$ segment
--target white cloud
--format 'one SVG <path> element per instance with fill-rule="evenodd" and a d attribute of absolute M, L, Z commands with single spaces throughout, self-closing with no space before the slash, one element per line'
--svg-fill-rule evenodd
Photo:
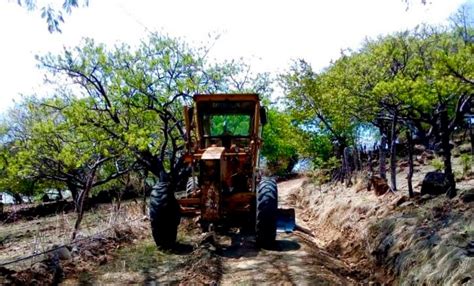
<path fill-rule="evenodd" d="M 0 2 L 0 37 L 2 41 L 0 48 L 0 80 L 2 87 L 0 95 L 0 111 L 4 109 L 18 93 L 31 93 L 42 89 L 42 72 L 36 69 L 34 55 L 49 52 L 59 52 L 64 45 L 71 46 L 78 44 L 82 37 L 91 37 L 97 41 L 112 44 L 119 42 L 137 43 L 146 35 L 147 31 L 158 31 L 182 38 L 196 45 L 208 41 L 208 33 L 222 34 L 212 50 L 211 57 L 221 60 L 244 57 L 249 60 L 255 71 L 265 71 L 276 72 L 286 69 L 292 59 L 304 58 L 313 64 L 314 68 L 321 68 L 328 64 L 331 59 L 337 59 L 342 48 L 357 47 L 366 36 L 374 37 L 378 35 L 413 27 L 423 22 L 432 23 L 442 23 L 464 1 L 460 0 L 433 0 L 431 4 L 424 6 L 413 0 L 408 12 L 403 0 L 313 1 L 296 0 L 292 1 L 249 0 L 233 1 L 204 0 L 200 1 L 104 0 L 90 0 L 90 7 L 73 10 L 72 15 L 66 17 L 66 23 L 62 25 L 63 33 L 51 35 L 47 31 L 46 25 L 37 13 L 28 13 L 13 2 L 5 1 Z"/>

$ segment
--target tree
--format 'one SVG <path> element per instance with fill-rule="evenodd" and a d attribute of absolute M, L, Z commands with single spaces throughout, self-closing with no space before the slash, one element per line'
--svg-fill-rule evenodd
<path fill-rule="evenodd" d="M 386 142 L 390 148 L 392 189 L 396 190 L 396 144 L 398 136 L 402 131 L 408 132 L 407 139 L 413 133 L 418 141 L 428 146 L 441 145 L 445 159 L 445 173 L 450 183 L 448 194 L 451 198 L 455 193 L 455 184 L 451 166 L 449 139 L 455 128 L 461 126 L 462 120 L 473 100 L 472 78 L 473 72 L 472 41 L 465 41 L 471 38 L 472 29 L 463 24 L 453 30 L 443 30 L 427 26 L 367 41 L 359 51 L 344 51 L 340 58 L 318 74 L 314 73 L 304 61 L 297 63 L 282 79 L 288 95 L 289 108 L 308 123 L 316 117 L 315 124 L 318 128 L 305 128 L 319 134 L 330 134 L 338 146 L 349 146 L 340 143 L 352 142 L 358 126 L 372 125 L 377 127 L 381 135 L 380 172 L 384 177 L 385 149 Z M 341 149 L 335 154 L 341 154 Z"/>
<path fill-rule="evenodd" d="M 300 131 L 297 128 L 291 121 L 292 119 L 290 115 L 275 108 L 269 108 L 267 113 L 268 119 L 268 123 L 264 126 L 263 133 L 263 137 L 264 143 L 262 149 L 262 154 L 267 161 L 267 165 L 272 172 L 278 174 L 286 174 L 291 172 L 298 161 L 300 152 L 303 147 L 301 143 L 303 142 Z"/>
<path fill-rule="evenodd" d="M 38 100 L 30 97 L 23 105 L 16 108 L 13 114 L 20 115 L 21 121 L 11 121 L 9 136 L 15 151 L 7 167 L 4 180 L 39 183 L 57 182 L 67 186 L 73 195 L 78 215 L 72 237 L 74 239 L 80 226 L 83 215 L 85 202 L 93 188 L 107 183 L 130 171 L 133 166 L 133 161 L 128 158 L 124 148 L 109 140 L 105 134 L 81 125 L 76 124 L 81 114 L 76 112 L 78 106 L 82 105 L 83 100 L 77 100 L 66 103 L 61 100 L 55 99 Z"/>
<path fill-rule="evenodd" d="M 280 76 L 279 80 L 286 93 L 286 105 L 295 117 L 301 121 L 306 125 L 311 126 L 319 132 L 328 134 L 333 141 L 337 149 L 337 153 L 341 155 L 345 147 L 349 146 L 353 139 L 354 125 L 352 120 L 346 116 L 350 107 L 349 103 L 344 101 L 347 90 L 341 89 L 332 89 L 333 86 L 338 86 L 337 81 L 341 79 L 338 74 L 326 72 L 320 74 L 316 74 L 308 63 L 301 59 L 293 65 L 288 73 Z"/>
<path fill-rule="evenodd" d="M 386 134 L 390 138 L 391 156 L 391 172 L 392 188 L 396 189 L 395 181 L 396 165 L 395 141 L 399 130 L 397 124 L 402 123 L 415 130 L 425 138 L 432 137 L 434 142 L 441 142 L 445 159 L 445 173 L 451 185 L 448 195 L 452 197 L 455 190 L 455 185 L 451 167 L 449 139 L 455 127 L 460 124 L 468 105 L 472 99 L 472 89 L 469 85 L 469 73 L 472 59 L 468 55 L 465 42 L 455 33 L 447 31 L 439 31 L 430 27 L 424 27 L 411 31 L 395 34 L 366 45 L 361 52 L 366 54 L 369 58 L 371 63 L 379 69 L 371 78 L 374 83 L 371 92 L 365 94 L 365 101 L 376 103 L 377 110 L 375 119 L 382 123 L 372 122 L 378 125 L 382 134 Z M 354 73 L 354 70 L 346 69 L 361 78 L 366 74 Z M 391 122 L 391 129 L 386 128 L 384 122 Z M 456 70 L 462 70 L 463 75 L 456 72 Z M 460 58 L 464 60 L 454 61 Z M 458 78 L 453 80 L 453 76 Z"/>
<path fill-rule="evenodd" d="M 248 90 L 266 92 L 269 88 L 267 75 L 253 75 L 241 63 L 229 62 L 221 64 L 208 64 L 206 58 L 208 52 L 207 48 L 194 49 L 175 39 L 157 34 L 152 34 L 135 50 L 124 44 L 109 50 L 105 45 L 95 43 L 87 39 L 83 45 L 72 49 L 65 49 L 63 54 L 55 56 L 50 54 L 39 58 L 40 65 L 48 71 L 51 80 L 60 76 L 60 82 L 55 82 L 65 90 L 66 86 L 62 84 L 65 80 L 75 88 L 75 93 L 79 92 L 83 98 L 80 105 L 75 106 L 74 113 L 81 114 L 74 124 L 78 126 L 84 126 L 105 136 L 130 152 L 143 167 L 161 180 L 170 182 L 175 188 L 187 180 L 188 170 L 182 156 L 186 137 L 182 115 L 183 105 L 190 104 L 190 97 L 196 93 L 232 92 Z"/>
<path fill-rule="evenodd" d="M 440 31 L 431 27 L 422 27 L 417 29 L 387 37 L 374 44 L 368 45 L 363 51 L 374 58 L 376 65 L 385 75 L 381 80 L 377 81 L 372 90 L 372 99 L 378 103 L 383 119 L 392 121 L 392 127 L 390 132 L 391 144 L 391 163 L 392 187 L 395 188 L 395 143 L 396 135 L 399 131 L 396 127 L 396 123 L 403 123 L 413 129 L 425 139 L 432 138 L 432 141 L 441 143 L 445 160 L 445 173 L 450 183 L 448 194 L 451 198 L 455 193 L 455 184 L 451 166 L 449 139 L 455 127 L 460 124 L 468 105 L 472 99 L 472 88 L 467 80 L 471 64 L 466 52 L 466 44 L 461 38 L 451 31 Z M 453 60 L 461 57 L 466 61 L 457 61 L 453 65 Z M 455 69 L 463 71 L 464 75 L 456 74 Z"/>

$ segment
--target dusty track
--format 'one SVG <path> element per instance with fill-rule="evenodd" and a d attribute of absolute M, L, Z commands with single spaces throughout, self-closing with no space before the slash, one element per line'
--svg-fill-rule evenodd
<path fill-rule="evenodd" d="M 299 232 L 291 234 L 278 233 L 275 250 L 259 250 L 255 248 L 253 237 L 249 236 L 241 238 L 241 243 L 236 243 L 229 249 L 224 251 L 222 257 L 223 273 L 221 281 L 222 285 L 249 284 L 283 284 L 312 285 L 343 285 L 358 284 L 351 272 L 345 264 L 317 246 L 314 238 Z M 280 207 L 292 207 L 288 199 L 289 195 L 303 184 L 304 179 L 295 179 L 278 184 Z M 298 224 L 302 223 L 297 218 Z"/>
<path fill-rule="evenodd" d="M 151 239 L 138 242 L 115 253 L 115 258 L 86 277 L 89 283 L 100 284 L 149 283 L 154 282 L 161 283 L 234 285 L 238 284 L 251 285 L 356 285 L 363 279 L 358 273 L 351 270 L 345 263 L 319 247 L 316 238 L 300 232 L 290 234 L 278 233 L 276 247 L 271 250 L 260 250 L 255 247 L 255 239 L 253 235 L 241 233 L 236 229 L 205 236 L 199 233 L 191 221 L 187 220 L 180 225 L 179 236 L 180 247 L 173 252 L 164 252 L 156 250 Z M 288 196 L 302 185 L 305 179 L 294 179 L 279 184 L 279 198 L 280 206 L 291 207 Z M 80 281 L 75 280 L 67 280 L 65 284 L 73 284 L 85 281 L 81 277 Z"/>

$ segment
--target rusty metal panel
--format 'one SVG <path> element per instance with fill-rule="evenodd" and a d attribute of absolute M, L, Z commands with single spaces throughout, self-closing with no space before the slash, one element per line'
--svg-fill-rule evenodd
<path fill-rule="evenodd" d="M 201 199 L 199 198 L 181 198 L 183 199 L 178 199 L 179 204 L 183 206 L 194 205 L 200 205 L 201 203 Z"/>
<path fill-rule="evenodd" d="M 211 222 L 211 221 L 215 221 L 219 220 L 220 216 L 220 192 L 218 188 L 215 183 L 211 183 L 211 184 L 203 186 L 203 196 L 202 198 L 203 202 L 201 208 L 201 215 L 203 220 Z"/>
<path fill-rule="evenodd" d="M 250 93 L 252 94 L 198 94 L 194 95 L 194 100 L 195 102 L 208 101 L 226 101 L 224 100 L 231 101 L 248 101 L 259 102 L 259 98 L 258 94 Z"/>
<path fill-rule="evenodd" d="M 223 208 L 227 213 L 244 212 L 249 212 L 252 210 L 251 207 L 253 202 L 255 202 L 255 193 L 247 192 L 244 192 L 240 193 L 236 193 L 229 196 L 223 198 L 223 202 L 224 206 Z"/>
<path fill-rule="evenodd" d="M 203 160 L 208 160 L 221 159 L 222 156 L 225 150 L 225 148 L 223 147 L 208 147 L 203 154 L 201 158 Z"/>

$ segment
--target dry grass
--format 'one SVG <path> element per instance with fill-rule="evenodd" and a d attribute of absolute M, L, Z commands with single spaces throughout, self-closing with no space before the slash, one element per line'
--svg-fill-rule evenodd
<path fill-rule="evenodd" d="M 22 221 L 9 224 L 0 225 L 0 264 L 17 258 L 26 256 L 41 252 L 51 248 L 55 245 L 60 245 L 70 242 L 70 236 L 72 232 L 75 221 L 75 213 L 69 213 L 65 214 L 58 214 L 54 216 L 43 217 L 29 221 Z M 105 204 L 100 206 L 85 213 L 78 238 L 89 236 L 109 228 L 114 224 L 120 224 L 130 220 L 142 217 L 141 206 L 132 202 L 129 202 L 122 205 L 121 209 L 117 212 L 111 204 Z M 24 263 L 17 266 L 18 268 L 25 267 Z M 34 263 L 35 259 L 27 262 Z"/>
<path fill-rule="evenodd" d="M 431 285 L 452 285 L 474 280 L 474 259 L 467 249 L 469 243 L 474 241 L 474 215 L 472 204 L 464 204 L 460 199 L 448 200 L 443 195 L 424 202 L 402 198 L 406 192 L 406 182 L 404 174 L 398 174 L 398 185 L 401 190 L 395 194 L 391 193 L 378 197 L 363 189 L 364 183 L 363 176 L 358 177 L 350 190 L 339 184 L 328 184 L 319 186 L 309 183 L 296 193 L 297 198 L 292 198 L 301 207 L 306 225 L 313 229 L 321 245 L 345 259 L 347 263 L 359 268 L 367 266 L 366 256 L 374 266 L 372 275 L 378 276 L 383 268 L 387 270 L 384 274 L 390 283 L 408 285 L 420 284 Z M 432 166 L 419 166 L 414 178 L 415 191 L 419 191 L 424 174 L 432 170 Z M 462 192 L 474 186 L 473 178 L 457 183 Z M 455 171 L 461 167 L 455 162 Z M 396 280 L 390 282 L 390 277 Z"/>

